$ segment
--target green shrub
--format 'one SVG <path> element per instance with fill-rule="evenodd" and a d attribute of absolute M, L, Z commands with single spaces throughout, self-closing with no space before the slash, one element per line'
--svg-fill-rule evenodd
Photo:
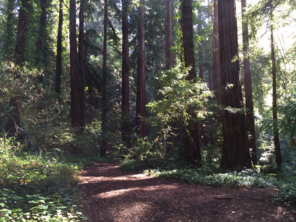
<path fill-rule="evenodd" d="M 39 154 L 39 155 L 21 152 L 22 146 L 12 139 L 8 140 L 0 139 L 0 154 L 1 152 L 0 161 L 0 221 L 76 221 L 80 221 L 84 218 L 81 212 L 71 205 L 76 204 L 79 196 L 76 187 L 79 170 L 83 165 L 79 165 L 65 161 L 67 158 L 59 158 L 57 153 Z M 66 201 L 63 195 L 71 196 L 72 204 Z M 62 190 L 57 190 L 57 186 Z"/>

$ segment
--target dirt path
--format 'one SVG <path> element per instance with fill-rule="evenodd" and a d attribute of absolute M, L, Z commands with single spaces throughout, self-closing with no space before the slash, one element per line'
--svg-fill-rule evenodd
<path fill-rule="evenodd" d="M 150 177 L 143 174 L 137 174 L 120 170 L 118 163 L 97 163 L 82 171 L 80 179 L 79 188 L 82 193 L 85 215 L 87 215 L 92 222 L 105 221 L 103 222 L 120 221 L 128 222 L 139 221 L 155 221 L 159 222 L 170 221 L 178 222 L 197 221 L 205 222 L 209 221 L 213 222 L 228 221 L 296 221 L 296 208 L 288 210 L 283 204 L 274 201 L 273 195 L 276 191 L 270 188 L 260 189 L 242 189 L 220 188 L 191 185 L 173 181 Z"/>

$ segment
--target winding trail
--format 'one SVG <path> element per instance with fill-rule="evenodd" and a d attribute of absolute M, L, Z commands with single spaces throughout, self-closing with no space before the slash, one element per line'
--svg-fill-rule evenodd
<path fill-rule="evenodd" d="M 210 187 L 191 185 L 175 181 L 152 177 L 142 174 L 136 174 L 130 171 L 122 171 L 119 167 L 119 163 L 97 163 L 81 171 L 79 182 L 79 188 L 81 192 L 84 213 L 88 216 L 90 221 L 95 222 L 103 221 L 106 222 L 119 222 L 150 221 L 163 222 L 167 221 L 180 222 L 199 221 L 203 222 L 242 221 L 264 221 L 268 222 L 277 221 L 296 221 L 296 208 L 293 207 L 289 210 L 281 203 L 274 201 L 273 194 L 277 191 L 271 188 L 257 189 L 252 188 L 238 189 Z"/>

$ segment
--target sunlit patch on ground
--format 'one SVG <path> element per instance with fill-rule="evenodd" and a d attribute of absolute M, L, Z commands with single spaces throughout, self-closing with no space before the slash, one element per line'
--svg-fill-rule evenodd
<path fill-rule="evenodd" d="M 119 163 L 98 163 L 81 172 L 80 183 L 79 187 L 82 194 L 82 200 L 84 212 L 92 221 L 97 222 L 102 221 L 107 222 L 116 221 L 120 222 L 147 221 L 170 221 L 174 222 L 185 221 L 278 221 L 295 221 L 296 215 L 296 209 L 292 208 L 290 211 L 282 204 L 275 201 L 273 195 L 275 190 L 271 188 L 259 189 L 253 189 L 249 188 L 239 189 L 212 187 L 198 186 L 148 176 L 144 174 L 134 174 L 134 172 L 119 170 Z"/>

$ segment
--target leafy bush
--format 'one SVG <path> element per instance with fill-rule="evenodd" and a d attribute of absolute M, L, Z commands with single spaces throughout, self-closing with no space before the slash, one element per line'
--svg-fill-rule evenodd
<path fill-rule="evenodd" d="M 267 176 L 260 175 L 256 171 L 252 170 L 245 170 L 240 172 L 232 171 L 224 171 L 212 170 L 208 168 L 198 168 L 192 169 L 181 169 L 165 170 L 157 169 L 144 172 L 148 173 L 154 176 L 161 176 L 167 178 L 172 178 L 177 179 L 181 181 L 193 184 L 201 185 L 218 186 L 241 187 L 261 187 L 274 186 L 273 184 L 274 178 Z"/>
<path fill-rule="evenodd" d="M 77 203 L 79 196 L 76 187 L 79 169 L 93 160 L 86 160 L 78 165 L 73 162 L 66 162 L 67 158 L 59 158 L 58 153 L 50 153 L 46 155 L 38 155 L 30 153 L 25 153 L 21 152 L 22 146 L 13 139 L 7 140 L 1 139 L 0 140 L 0 169 L 0 221 L 70 221 L 80 221 L 84 219 L 83 214 L 72 205 Z M 64 194 L 71 197 L 72 203 L 70 203 L 64 198 Z"/>
<path fill-rule="evenodd" d="M 278 188 L 278 193 L 276 195 L 277 198 L 283 201 L 289 206 L 293 203 L 295 204 L 296 202 L 296 179 L 294 182 L 288 183 L 281 183 Z"/>

